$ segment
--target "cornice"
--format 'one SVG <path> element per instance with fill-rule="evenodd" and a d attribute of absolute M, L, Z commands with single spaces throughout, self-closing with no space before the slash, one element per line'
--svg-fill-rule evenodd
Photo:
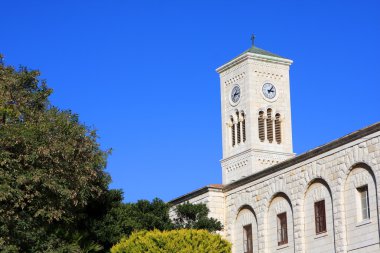
<path fill-rule="evenodd" d="M 283 155 L 287 156 L 292 157 L 296 154 L 294 153 L 287 153 L 275 151 L 266 150 L 262 149 L 253 149 L 251 148 L 236 154 L 220 160 L 221 163 L 224 163 L 239 157 L 243 155 L 250 154 L 254 155 L 254 153 L 268 154 L 273 155 Z"/>
<path fill-rule="evenodd" d="M 221 159 L 220 162 L 223 163 L 224 163 L 234 159 L 241 156 L 245 154 L 247 154 L 252 153 L 250 152 L 254 150 L 250 148 L 251 149 L 248 149 L 239 153 L 236 154 L 228 157 L 229 158 Z"/>
<path fill-rule="evenodd" d="M 240 56 L 239 56 L 225 64 L 215 70 L 220 74 L 226 70 L 231 68 L 231 67 L 235 66 L 244 61 L 250 59 L 259 61 L 266 62 L 276 63 L 284 65 L 289 66 L 293 63 L 293 61 L 289 59 L 280 58 L 271 56 L 256 54 L 248 52 Z"/>
<path fill-rule="evenodd" d="M 217 186 L 213 185 L 210 185 L 206 186 L 191 192 L 174 199 L 168 202 L 168 203 L 172 205 L 176 205 L 187 201 L 191 199 L 201 195 L 205 193 L 213 191 L 216 192 L 222 192 L 222 188 L 224 188 L 220 185 Z"/>

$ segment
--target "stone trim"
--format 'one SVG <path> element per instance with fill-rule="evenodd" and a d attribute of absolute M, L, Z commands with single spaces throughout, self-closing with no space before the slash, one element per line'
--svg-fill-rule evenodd
<path fill-rule="evenodd" d="M 265 62 L 268 62 L 280 64 L 287 66 L 291 65 L 293 62 L 292 60 L 288 59 L 271 56 L 264 55 L 252 53 L 250 52 L 246 52 L 225 64 L 218 68 L 216 70 L 217 73 L 221 74 L 225 71 L 238 64 L 248 59 L 252 59 Z"/>

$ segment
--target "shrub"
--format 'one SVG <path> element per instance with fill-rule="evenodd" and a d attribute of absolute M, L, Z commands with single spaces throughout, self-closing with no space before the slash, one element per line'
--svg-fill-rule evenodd
<path fill-rule="evenodd" d="M 135 232 L 128 238 L 123 238 L 119 243 L 112 247 L 111 253 L 231 253 L 231 246 L 229 242 L 221 238 L 221 236 L 217 234 L 213 234 L 205 230 L 179 229 L 181 230 L 161 231 L 156 230 L 152 231 L 145 231 Z"/>

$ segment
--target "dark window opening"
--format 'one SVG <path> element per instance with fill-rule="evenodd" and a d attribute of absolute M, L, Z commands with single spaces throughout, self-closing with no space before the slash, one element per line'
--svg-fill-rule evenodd
<path fill-rule="evenodd" d="M 315 219 L 316 230 L 316 234 L 318 234 L 326 232 L 326 223 L 325 206 L 325 202 L 326 201 L 322 200 L 314 203 Z"/>
<path fill-rule="evenodd" d="M 272 109 L 269 108 L 267 111 L 267 117 L 266 121 L 267 125 L 267 138 L 270 143 L 274 142 L 273 141 L 273 128 L 272 113 Z"/>
<path fill-rule="evenodd" d="M 275 117 L 275 136 L 277 144 L 281 144 L 282 139 L 281 136 L 281 128 L 280 115 L 278 112 Z"/>
<path fill-rule="evenodd" d="M 253 253 L 253 249 L 252 234 L 252 225 L 251 224 L 243 226 L 243 239 L 244 253 Z"/>
<path fill-rule="evenodd" d="M 368 192 L 368 186 L 366 185 L 364 186 L 356 189 L 359 193 L 360 201 L 361 212 L 361 216 L 362 220 L 369 219 L 370 217 L 369 201 Z"/>
<path fill-rule="evenodd" d="M 261 142 L 264 142 L 265 138 L 264 120 L 264 113 L 265 112 L 261 111 L 259 113 L 258 123 L 259 133 L 259 138 Z"/>
<path fill-rule="evenodd" d="M 277 230 L 278 246 L 283 245 L 288 243 L 287 223 L 287 219 L 286 212 L 282 213 L 277 215 Z"/>

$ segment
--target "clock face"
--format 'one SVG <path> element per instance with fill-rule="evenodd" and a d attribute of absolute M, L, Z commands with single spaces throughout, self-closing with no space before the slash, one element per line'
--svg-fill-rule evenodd
<path fill-rule="evenodd" d="M 231 99 L 232 103 L 236 104 L 240 99 L 241 94 L 240 87 L 237 85 L 235 85 L 232 90 L 231 93 Z"/>
<path fill-rule="evenodd" d="M 262 88 L 262 91 L 265 97 L 269 99 L 272 99 L 276 97 L 276 88 L 273 84 L 269 83 L 265 83 Z"/>

